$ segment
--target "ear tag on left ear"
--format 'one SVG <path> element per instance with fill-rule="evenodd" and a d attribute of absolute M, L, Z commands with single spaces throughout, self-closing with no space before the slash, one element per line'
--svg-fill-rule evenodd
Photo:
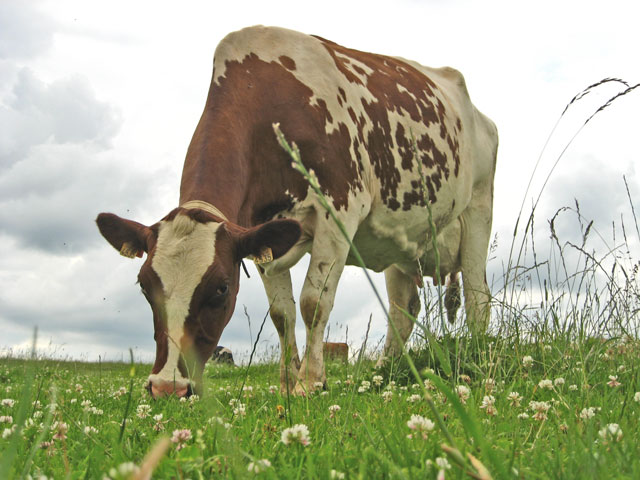
<path fill-rule="evenodd" d="M 120 250 L 120 254 L 125 257 L 130 258 L 134 258 L 140 256 L 139 253 L 138 249 L 134 248 L 132 244 L 129 242 L 124 242 Z"/>
<path fill-rule="evenodd" d="M 254 263 L 258 265 L 261 264 L 268 263 L 273 261 L 273 254 L 271 248 L 267 247 L 265 247 L 261 250 L 259 255 L 254 257 Z"/>

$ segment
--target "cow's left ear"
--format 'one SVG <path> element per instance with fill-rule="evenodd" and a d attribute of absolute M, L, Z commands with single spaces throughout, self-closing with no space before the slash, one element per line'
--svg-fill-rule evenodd
<path fill-rule="evenodd" d="M 142 257 L 144 252 L 148 252 L 148 247 L 149 239 L 152 235 L 151 229 L 143 224 L 122 218 L 112 213 L 100 213 L 97 218 L 96 222 L 100 232 L 109 243 L 124 256 L 129 258 Z"/>
<path fill-rule="evenodd" d="M 246 257 L 254 257 L 258 262 L 262 261 L 266 262 L 280 257 L 287 253 L 299 239 L 301 235 L 301 227 L 298 221 L 287 219 L 276 219 L 244 231 L 238 235 L 236 246 L 236 254 L 239 260 Z M 272 258 L 268 258 L 270 250 Z"/>

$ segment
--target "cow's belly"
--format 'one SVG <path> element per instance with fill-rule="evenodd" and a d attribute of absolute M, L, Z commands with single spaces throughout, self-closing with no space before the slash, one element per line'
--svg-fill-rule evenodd
<path fill-rule="evenodd" d="M 431 247 L 431 238 L 432 230 L 429 219 L 429 214 L 426 207 L 414 206 L 409 210 L 393 211 L 381 204 L 373 207 L 369 214 L 360 225 L 354 238 L 354 244 L 368 268 L 377 272 L 382 271 L 392 265 L 415 265 L 418 259 L 422 259 Z M 431 206 L 432 216 L 437 232 L 441 231 L 458 217 L 469 202 L 470 193 L 466 194 L 462 188 L 453 194 L 454 190 L 445 189 L 441 191 L 437 202 Z M 355 255 L 350 251 L 346 264 L 358 265 Z"/>

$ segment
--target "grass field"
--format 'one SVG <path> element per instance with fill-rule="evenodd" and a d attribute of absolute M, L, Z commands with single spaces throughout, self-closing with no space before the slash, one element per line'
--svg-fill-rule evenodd
<path fill-rule="evenodd" d="M 145 457 L 162 438 L 171 439 L 155 470 L 154 478 L 438 478 L 599 478 L 640 478 L 640 458 L 638 420 L 640 413 L 639 344 L 628 339 L 590 340 L 575 344 L 557 338 L 542 342 L 523 344 L 486 339 L 475 345 L 456 344 L 466 352 L 452 359 L 452 376 L 441 375 L 426 381 L 428 396 L 413 382 L 403 361 L 378 372 L 367 359 L 355 365 L 329 364 L 329 390 L 307 398 L 287 397 L 276 389 L 279 368 L 274 363 L 242 368 L 209 365 L 206 371 L 207 391 L 203 398 L 151 400 L 142 386 L 151 366 L 25 360 L 5 358 L 0 364 L 2 478 L 26 476 L 56 478 L 127 478 L 143 464 Z M 431 363 L 427 348 L 414 357 L 418 363 Z M 307 432 L 299 427 L 287 436 L 287 428 L 305 424 Z"/>

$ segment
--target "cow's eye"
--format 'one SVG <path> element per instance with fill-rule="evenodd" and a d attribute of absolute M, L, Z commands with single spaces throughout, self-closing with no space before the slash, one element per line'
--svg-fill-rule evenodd
<path fill-rule="evenodd" d="M 218 296 L 222 296 L 227 294 L 228 292 L 228 285 L 225 284 L 220 286 L 216 289 L 216 295 Z"/>

